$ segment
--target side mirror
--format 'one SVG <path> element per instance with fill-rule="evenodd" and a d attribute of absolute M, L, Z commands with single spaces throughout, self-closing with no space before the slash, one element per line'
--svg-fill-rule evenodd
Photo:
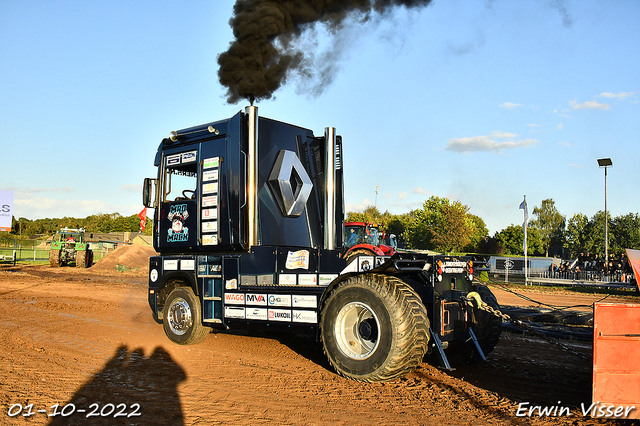
<path fill-rule="evenodd" d="M 154 189 L 158 190 L 157 189 L 157 179 L 145 178 L 143 186 L 143 206 L 150 208 L 157 208 L 156 198 L 152 195 L 154 195 Z"/>

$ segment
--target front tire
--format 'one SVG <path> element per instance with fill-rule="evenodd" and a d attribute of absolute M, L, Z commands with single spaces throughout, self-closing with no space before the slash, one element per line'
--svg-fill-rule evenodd
<path fill-rule="evenodd" d="M 200 303 L 190 287 L 177 287 L 171 292 L 166 300 L 164 307 L 163 326 L 165 333 L 169 339 L 175 343 L 183 345 L 197 344 L 203 341 L 211 331 L 210 327 L 203 326 L 201 322 L 202 317 Z"/>
<path fill-rule="evenodd" d="M 426 309 L 416 292 L 408 285 L 396 278 L 375 274 L 367 274 L 349 278 L 335 287 L 327 297 L 322 307 L 320 324 L 323 347 L 330 363 L 339 375 L 358 381 L 367 382 L 379 382 L 393 380 L 415 369 L 421 362 L 428 348 L 429 332 L 429 323 Z"/>

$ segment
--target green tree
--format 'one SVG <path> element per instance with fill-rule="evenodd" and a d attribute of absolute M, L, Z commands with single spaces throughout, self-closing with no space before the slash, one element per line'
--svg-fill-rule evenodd
<path fill-rule="evenodd" d="M 446 252 L 453 252 L 462 251 L 470 242 L 475 229 L 473 220 L 467 217 L 468 207 L 457 201 L 452 201 L 446 198 L 433 196 L 423 203 L 423 208 L 411 211 L 407 231 L 407 237 L 410 248 L 428 249 Z"/>
<path fill-rule="evenodd" d="M 510 224 L 510 226 L 495 234 L 495 238 L 502 249 L 504 254 L 509 255 L 524 255 L 524 231 L 522 226 Z M 543 245 L 540 231 L 536 228 L 529 226 L 527 229 L 527 255 L 534 255 L 543 253 Z"/>
<path fill-rule="evenodd" d="M 625 249 L 640 249 L 640 216 L 636 213 L 629 213 L 629 214 L 615 217 L 611 222 L 609 228 L 611 249 L 610 251 L 618 257 L 625 252 Z"/>
<path fill-rule="evenodd" d="M 472 232 L 469 238 L 469 244 L 465 247 L 465 251 L 472 252 L 479 252 L 479 245 L 482 240 L 488 237 L 488 230 L 485 223 L 483 219 L 478 216 L 471 214 L 467 213 L 467 219 L 470 223 L 471 228 Z"/>
<path fill-rule="evenodd" d="M 575 213 L 569 220 L 567 224 L 567 229 L 565 235 L 565 245 L 569 250 L 572 257 L 578 256 L 582 252 L 588 252 L 587 245 L 587 229 L 589 222 L 589 220 L 587 216 L 581 213 Z"/>
<path fill-rule="evenodd" d="M 565 226 L 565 217 L 558 212 L 553 199 L 544 199 L 540 207 L 535 207 L 533 213 L 537 218 L 531 221 L 531 225 L 539 230 L 544 248 L 546 257 L 548 256 L 549 250 L 553 243 L 560 243 L 563 238 L 563 233 Z"/>

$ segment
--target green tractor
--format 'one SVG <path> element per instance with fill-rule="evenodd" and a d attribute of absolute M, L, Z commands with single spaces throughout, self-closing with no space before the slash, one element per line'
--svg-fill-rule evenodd
<path fill-rule="evenodd" d="M 93 254 L 85 240 L 84 235 L 84 229 L 74 229 L 64 228 L 56 232 L 56 233 L 51 243 L 49 255 L 50 266 L 57 267 L 68 265 L 75 262 L 75 266 L 79 268 L 87 268 L 93 265 Z"/>

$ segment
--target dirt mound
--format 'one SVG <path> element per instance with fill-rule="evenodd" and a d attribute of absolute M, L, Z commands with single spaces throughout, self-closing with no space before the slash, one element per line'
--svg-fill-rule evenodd
<path fill-rule="evenodd" d="M 122 271 L 148 271 L 149 261 L 149 257 L 157 254 L 153 247 L 134 244 L 135 245 L 124 245 L 119 247 L 96 263 L 91 269 L 98 271 L 113 271 L 117 270 Z"/>

